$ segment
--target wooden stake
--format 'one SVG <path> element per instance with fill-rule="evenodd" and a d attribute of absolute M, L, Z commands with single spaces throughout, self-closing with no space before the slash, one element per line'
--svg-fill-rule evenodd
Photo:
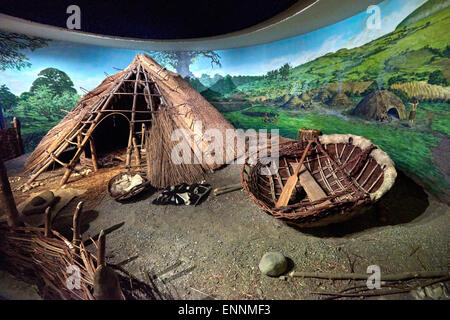
<path fill-rule="evenodd" d="M 6 216 L 9 227 L 14 227 L 19 226 L 20 222 L 19 218 L 19 214 L 16 206 L 14 198 L 8 178 L 6 169 L 2 160 L 0 158 L 0 203 L 1 203 L 0 207 L 0 211 Z"/>
<path fill-rule="evenodd" d="M 81 242 L 80 222 L 80 218 L 82 213 L 83 207 L 83 203 L 84 202 L 80 201 L 77 206 L 73 218 L 73 236 L 72 243 L 75 247 L 75 251 L 78 252 L 78 248 Z"/>
<path fill-rule="evenodd" d="M 51 208 L 50 206 L 46 208 L 45 213 L 45 228 L 44 235 L 47 237 L 51 237 L 52 234 L 51 229 L 52 228 L 51 223 Z"/>
<path fill-rule="evenodd" d="M 98 244 L 97 267 L 94 274 L 94 297 L 99 300 L 126 300 L 121 290 L 119 279 L 117 275 L 114 270 L 106 265 L 105 250 L 106 244 L 104 231 L 102 230 L 99 235 Z"/>
<path fill-rule="evenodd" d="M 106 245 L 105 240 L 106 236 L 104 232 L 104 230 L 101 230 L 98 240 L 98 262 L 97 267 L 105 267 L 106 265 L 106 254 L 105 249 L 106 251 Z"/>
<path fill-rule="evenodd" d="M 142 123 L 141 139 L 141 148 L 144 148 L 145 144 L 146 146 L 145 141 L 145 136 L 146 128 L 144 123 Z"/>
<path fill-rule="evenodd" d="M 91 157 L 94 170 L 94 172 L 97 172 L 99 168 L 98 165 L 96 150 L 94 142 L 92 138 L 92 136 L 89 140 L 90 144 Z"/>
<path fill-rule="evenodd" d="M 137 145 L 137 141 L 136 137 L 133 137 L 132 140 L 134 150 L 136 158 L 136 162 L 138 166 L 141 162 L 140 152 L 138 147 Z"/>

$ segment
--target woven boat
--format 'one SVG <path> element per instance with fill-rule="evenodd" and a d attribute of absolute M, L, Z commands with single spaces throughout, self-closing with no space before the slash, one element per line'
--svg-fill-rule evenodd
<path fill-rule="evenodd" d="M 247 160 L 242 169 L 241 176 L 243 188 L 247 191 L 256 204 L 276 218 L 299 227 L 317 227 L 344 221 L 362 213 L 385 194 L 394 184 L 397 174 L 393 162 L 387 154 L 364 137 L 347 134 L 336 134 L 332 135 L 318 135 L 283 144 L 279 150 L 279 164 L 268 174 L 271 165 L 261 159 L 252 164 Z M 299 174 L 299 180 L 287 206 L 275 208 L 276 203 L 288 178 L 292 175 L 306 147 L 308 138 L 314 141 L 308 151 Z"/>

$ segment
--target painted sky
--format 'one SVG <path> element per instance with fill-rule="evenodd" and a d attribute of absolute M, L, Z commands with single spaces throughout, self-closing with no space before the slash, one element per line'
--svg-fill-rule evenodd
<path fill-rule="evenodd" d="M 268 44 L 246 48 L 218 51 L 221 56 L 222 67 L 211 68 L 210 62 L 206 59 L 198 59 L 191 68 L 192 72 L 197 76 L 206 73 L 212 75 L 216 73 L 236 75 L 261 75 L 280 66 L 286 62 L 296 66 L 342 48 L 351 48 L 359 46 L 394 30 L 397 25 L 408 15 L 427 0 L 387 0 L 379 4 L 381 15 L 381 28 L 369 30 L 365 25 L 369 15 L 367 11 L 328 27 L 300 36 Z M 68 74 L 73 81 L 77 90 L 82 93 L 80 87 L 90 90 L 96 87 L 105 78 L 105 72 L 112 75 L 118 71 L 114 67 L 124 69 L 140 51 L 89 46 L 65 42 L 52 41 L 49 46 L 26 54 L 30 59 L 32 66 L 22 71 L 10 70 L 0 72 L 0 85 L 5 84 L 17 95 L 28 90 L 40 71 L 45 68 L 52 67 L 62 70 Z"/>

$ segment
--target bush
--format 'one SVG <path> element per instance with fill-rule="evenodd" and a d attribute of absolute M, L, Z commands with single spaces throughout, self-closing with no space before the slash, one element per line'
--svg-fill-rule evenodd
<path fill-rule="evenodd" d="M 432 84 L 444 86 L 444 87 L 449 85 L 448 84 L 447 80 L 443 74 L 442 71 L 438 70 L 437 70 L 430 74 L 428 81 L 429 84 Z"/>

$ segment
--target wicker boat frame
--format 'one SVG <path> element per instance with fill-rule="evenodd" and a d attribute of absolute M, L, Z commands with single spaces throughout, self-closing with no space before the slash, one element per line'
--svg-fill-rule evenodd
<path fill-rule="evenodd" d="M 311 201 L 298 182 L 296 188 L 289 204 L 285 207 L 275 208 L 276 203 L 287 180 L 294 172 L 294 165 L 298 163 L 307 145 L 307 139 L 300 141 L 294 141 L 281 145 L 279 152 L 279 163 L 271 175 L 261 175 L 263 169 L 269 170 L 268 161 L 257 160 L 256 164 L 251 164 L 248 157 L 242 168 L 241 177 L 243 187 L 258 206 L 276 218 L 299 227 L 317 227 L 344 221 L 364 212 L 372 204 L 384 195 L 393 186 L 397 174 L 393 162 L 387 154 L 364 137 L 352 135 L 335 134 L 313 137 L 314 142 L 307 155 L 303 164 L 326 195 L 323 199 Z"/>

